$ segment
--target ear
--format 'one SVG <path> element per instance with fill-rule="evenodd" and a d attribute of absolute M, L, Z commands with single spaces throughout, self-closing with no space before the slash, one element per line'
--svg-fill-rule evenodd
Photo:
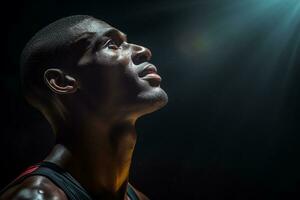
<path fill-rule="evenodd" d="M 70 76 L 65 74 L 62 70 L 55 68 L 49 68 L 51 69 L 47 69 L 44 73 L 44 80 L 47 86 L 54 92 L 58 94 L 64 94 L 73 93 L 77 91 L 78 87 L 78 81 L 74 78 Z"/>

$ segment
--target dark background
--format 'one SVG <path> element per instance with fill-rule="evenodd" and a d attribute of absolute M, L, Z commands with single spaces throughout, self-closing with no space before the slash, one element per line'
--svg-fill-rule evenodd
<path fill-rule="evenodd" d="M 300 196 L 300 123 L 300 72 L 299 47 L 300 31 L 300 9 L 295 9 L 296 5 L 279 4 L 277 0 L 272 1 L 277 5 L 260 5 L 258 0 L 190 1 L 99 1 L 78 1 L 31 0 L 24 2 L 12 2 L 2 7 L 7 13 L 2 12 L 1 31 L 4 35 L 1 39 L 2 48 L 1 89 L 2 114 L 1 149 L 0 188 L 3 187 L 29 165 L 42 160 L 54 144 L 54 137 L 47 122 L 40 113 L 29 106 L 22 97 L 19 84 L 19 56 L 22 49 L 31 36 L 41 28 L 53 21 L 65 16 L 77 14 L 87 14 L 106 21 L 126 33 L 130 42 L 140 44 L 150 48 L 153 54 L 153 61 L 163 79 L 161 86 L 169 94 L 169 104 L 162 109 L 139 119 L 137 123 L 138 138 L 130 176 L 131 183 L 154 200 L 159 199 L 288 199 L 292 196 L 297 200 Z"/>

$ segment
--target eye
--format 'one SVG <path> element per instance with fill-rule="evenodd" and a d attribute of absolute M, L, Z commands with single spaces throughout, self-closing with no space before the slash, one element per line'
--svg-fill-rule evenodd
<path fill-rule="evenodd" d="M 117 43 L 111 39 L 109 39 L 104 45 L 104 46 L 109 48 L 110 49 L 114 49 L 115 50 L 119 49 L 119 47 Z"/>

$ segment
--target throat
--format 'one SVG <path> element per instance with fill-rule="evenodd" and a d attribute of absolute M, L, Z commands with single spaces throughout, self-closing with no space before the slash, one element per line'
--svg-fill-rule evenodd
<path fill-rule="evenodd" d="M 121 124 L 111 127 L 101 126 L 101 123 L 88 125 L 88 128 L 83 129 L 79 132 L 74 132 L 74 137 L 71 143 L 61 144 L 57 144 L 45 160 L 56 164 L 68 171 L 95 199 L 125 200 L 126 194 L 128 179 L 132 156 L 136 140 L 136 133 L 134 127 L 127 124 Z"/>

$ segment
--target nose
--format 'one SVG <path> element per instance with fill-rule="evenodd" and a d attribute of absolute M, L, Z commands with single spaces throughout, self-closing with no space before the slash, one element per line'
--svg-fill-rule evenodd
<path fill-rule="evenodd" d="M 152 55 L 151 51 L 147 48 L 139 45 L 133 44 L 132 45 L 132 59 L 134 63 L 135 64 L 137 65 L 142 63 L 145 62 L 150 61 L 150 60 L 152 56 Z"/>

